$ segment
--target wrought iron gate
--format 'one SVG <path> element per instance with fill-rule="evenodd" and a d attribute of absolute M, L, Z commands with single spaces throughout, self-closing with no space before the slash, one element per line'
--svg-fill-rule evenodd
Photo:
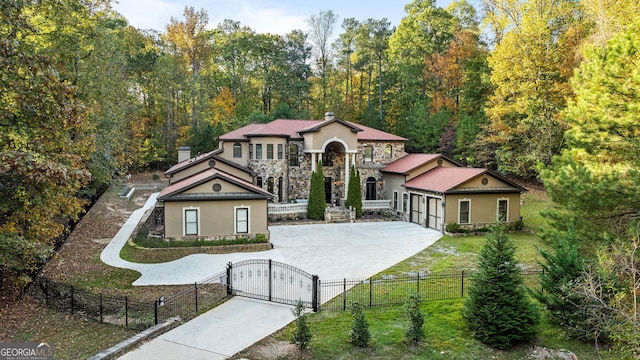
<path fill-rule="evenodd" d="M 234 264 L 228 262 L 227 271 L 228 291 L 234 295 L 241 296 L 285 304 L 295 305 L 299 300 L 317 312 L 318 307 L 318 276 L 310 274 L 293 266 L 275 261 L 263 259 L 255 259 L 242 261 Z"/>

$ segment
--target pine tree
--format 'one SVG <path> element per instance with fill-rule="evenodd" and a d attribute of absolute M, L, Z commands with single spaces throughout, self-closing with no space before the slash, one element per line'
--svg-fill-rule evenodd
<path fill-rule="evenodd" d="M 475 332 L 475 337 L 482 342 L 498 349 L 507 349 L 516 343 L 532 339 L 536 334 L 536 326 L 539 320 L 539 311 L 526 294 L 527 293 L 519 267 L 515 259 L 515 246 L 505 231 L 505 227 L 498 224 L 493 226 L 490 233 L 486 237 L 487 241 L 479 256 L 478 270 L 473 276 L 469 290 L 469 296 L 465 301 L 463 314 L 471 330 Z"/>
<path fill-rule="evenodd" d="M 352 165 L 349 177 L 349 181 L 348 192 L 347 198 L 344 205 L 348 208 L 354 208 L 356 212 L 356 218 L 362 217 L 362 200 L 361 189 L 360 172 Z"/>
<path fill-rule="evenodd" d="M 407 340 L 414 344 L 419 342 L 423 340 L 425 336 L 424 327 L 423 329 L 424 321 L 424 316 L 420 308 L 421 299 L 419 294 L 412 294 L 406 301 L 404 305 L 405 314 L 406 314 L 409 320 L 408 326 L 406 330 L 406 336 Z"/>
<path fill-rule="evenodd" d="M 324 187 L 324 177 L 322 169 L 322 162 L 318 162 L 317 170 L 312 173 L 308 203 L 307 204 L 307 218 L 315 220 L 323 220 L 326 206 Z"/>
<path fill-rule="evenodd" d="M 305 308 L 303 303 L 300 299 L 296 304 L 292 312 L 296 318 L 295 323 L 295 328 L 294 333 L 292 339 L 295 345 L 301 350 L 307 349 L 312 336 L 306 320 L 306 313 L 304 312 Z"/>

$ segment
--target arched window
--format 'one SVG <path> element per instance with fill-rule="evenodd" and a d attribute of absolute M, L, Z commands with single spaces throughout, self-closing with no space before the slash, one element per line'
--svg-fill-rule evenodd
<path fill-rule="evenodd" d="M 233 158 L 242 158 L 242 145 L 239 143 L 234 143 L 233 148 Z"/>
<path fill-rule="evenodd" d="M 256 179 L 256 186 L 260 187 L 261 189 L 263 186 L 263 182 L 262 177 L 258 176 Z"/>
<path fill-rule="evenodd" d="M 373 177 L 368 177 L 366 181 L 366 188 L 365 199 L 368 200 L 376 200 L 376 179 Z"/>
<path fill-rule="evenodd" d="M 371 163 L 373 160 L 373 147 L 371 146 L 365 146 L 364 149 L 364 162 L 367 163 Z"/>
<path fill-rule="evenodd" d="M 392 157 L 392 146 L 391 144 L 387 144 L 385 147 L 385 159 L 391 159 Z"/>
<path fill-rule="evenodd" d="M 274 179 L 273 177 L 269 177 L 267 181 L 267 190 L 268 192 L 273 194 L 274 192 Z"/>
<path fill-rule="evenodd" d="M 298 153 L 298 145 L 294 144 L 290 144 L 289 153 L 289 165 L 292 166 L 299 166 Z"/>

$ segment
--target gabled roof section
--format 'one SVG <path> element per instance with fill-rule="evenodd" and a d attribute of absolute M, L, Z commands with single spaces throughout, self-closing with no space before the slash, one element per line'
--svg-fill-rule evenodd
<path fill-rule="evenodd" d="M 212 180 L 219 178 L 234 184 L 245 189 L 250 193 L 257 195 L 257 198 L 271 198 L 273 195 L 259 187 L 249 182 L 243 180 L 232 175 L 214 168 L 210 168 L 199 173 L 181 180 L 164 188 L 158 196 L 158 200 L 163 201 L 171 199 L 192 188 Z"/>
<path fill-rule="evenodd" d="M 298 130 L 298 133 L 302 134 L 308 132 L 316 132 L 321 130 L 321 128 L 333 123 L 339 123 L 348 128 L 355 133 L 363 131 L 364 130 L 357 126 L 353 123 L 342 120 L 335 117 L 329 120 L 321 121 L 315 124 L 302 129 Z"/>
<path fill-rule="evenodd" d="M 473 192 L 477 193 L 488 192 L 527 192 L 525 189 L 509 180 L 491 172 L 487 169 L 479 168 L 453 167 L 437 167 L 406 182 L 403 186 L 414 189 L 430 191 L 441 193 L 466 192 Z M 485 174 L 494 177 L 508 184 L 508 187 L 492 188 L 455 189 L 459 186 L 471 180 Z"/>
<path fill-rule="evenodd" d="M 440 154 L 429 154 L 416 153 L 412 154 L 409 154 L 389 164 L 379 171 L 390 173 L 394 173 L 406 175 L 410 173 L 413 170 L 425 164 L 435 160 L 442 157 Z"/>
<path fill-rule="evenodd" d="M 251 124 L 220 136 L 218 140 L 227 141 L 246 141 L 251 137 L 284 137 L 294 139 L 302 139 L 302 134 L 306 132 L 318 131 L 323 127 L 334 122 L 339 122 L 357 133 L 358 140 L 383 141 L 406 141 L 407 139 L 396 135 L 355 123 L 334 118 L 330 120 L 310 120 L 278 119 L 265 124 Z"/>
<path fill-rule="evenodd" d="M 164 173 L 167 177 L 189 167 L 200 163 L 206 161 L 213 159 L 217 161 L 221 162 L 245 172 L 252 175 L 252 171 L 248 168 L 218 156 L 223 150 L 222 148 L 203 154 L 197 156 L 181 162 L 174 165 Z"/>

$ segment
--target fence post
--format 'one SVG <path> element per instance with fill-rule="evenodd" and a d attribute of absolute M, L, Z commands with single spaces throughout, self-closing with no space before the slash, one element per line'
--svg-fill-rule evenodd
<path fill-rule="evenodd" d="M 100 293 L 99 296 L 99 304 L 100 320 L 101 325 L 103 322 L 103 300 L 102 293 Z"/>
<path fill-rule="evenodd" d="M 343 311 L 347 310 L 346 309 L 346 278 L 344 278 L 343 281 Z"/>
<path fill-rule="evenodd" d="M 45 302 L 46 306 L 49 306 L 48 297 L 49 283 L 48 279 L 45 279 Z"/>
<path fill-rule="evenodd" d="M 272 261 L 270 258 L 268 264 L 269 282 L 268 281 L 269 288 L 268 301 L 271 302 L 272 300 Z"/>
<path fill-rule="evenodd" d="M 417 290 L 416 294 L 419 295 L 420 293 L 420 272 L 417 272 L 417 287 L 416 292 Z"/>
<path fill-rule="evenodd" d="M 462 270 L 461 277 L 461 297 L 464 298 L 464 270 Z"/>
<path fill-rule="evenodd" d="M 372 277 L 370 277 L 369 280 L 369 306 L 371 309 L 372 305 Z"/>
<path fill-rule="evenodd" d="M 542 281 L 539 282 L 539 283 L 541 291 L 541 293 L 544 293 L 544 287 L 542 285 Z M 542 276 L 544 276 L 545 272 L 544 266 L 542 269 Z"/>
<path fill-rule="evenodd" d="M 74 289 L 72 285 L 70 290 L 71 294 L 71 314 L 75 313 L 74 312 Z"/>
<path fill-rule="evenodd" d="M 128 327 L 128 296 L 125 296 L 125 327 Z"/>
<path fill-rule="evenodd" d="M 232 262 L 229 262 L 227 265 L 227 270 L 226 268 L 227 276 L 227 295 L 232 295 L 232 282 L 231 278 L 232 266 Z"/>
<path fill-rule="evenodd" d="M 194 282 L 195 298 L 195 311 L 197 314 L 198 310 L 198 293 L 197 282 Z"/>
<path fill-rule="evenodd" d="M 154 302 L 154 325 L 157 325 L 158 323 L 158 302 L 157 298 Z"/>
<path fill-rule="evenodd" d="M 313 275 L 312 278 L 312 292 L 313 290 L 312 299 L 312 308 L 314 312 L 317 312 L 319 307 L 319 298 L 318 294 L 319 284 L 319 278 L 317 275 Z"/>

